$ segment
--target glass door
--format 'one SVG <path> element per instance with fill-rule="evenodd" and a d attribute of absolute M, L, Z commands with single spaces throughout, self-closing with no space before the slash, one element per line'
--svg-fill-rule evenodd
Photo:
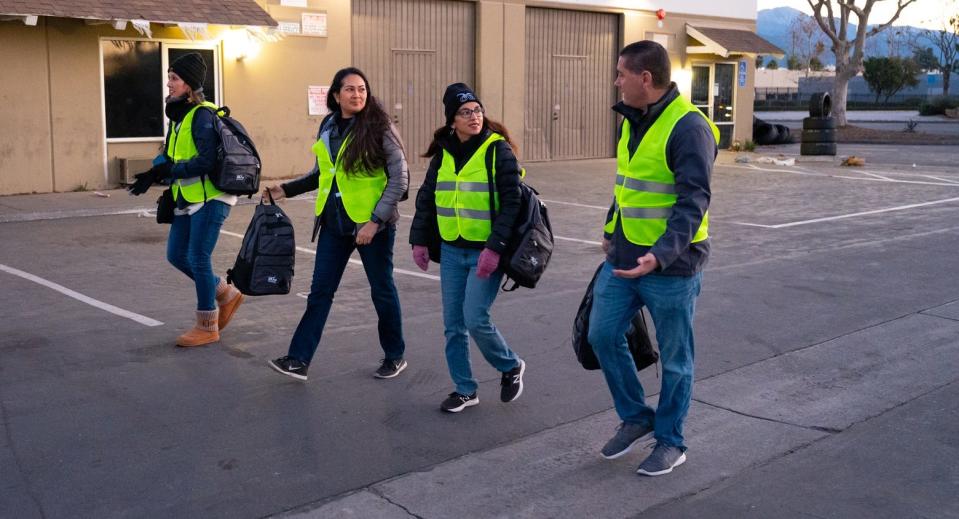
<path fill-rule="evenodd" d="M 734 96 L 736 65 L 728 63 L 715 63 L 714 68 L 714 81 L 712 120 L 720 130 L 720 149 L 724 149 L 730 146 L 733 134 L 734 122 Z"/>
<path fill-rule="evenodd" d="M 691 95 L 691 102 L 712 120 L 719 130 L 720 134 L 719 149 L 728 148 L 732 141 L 734 125 L 734 110 L 736 63 L 715 63 L 713 64 L 701 64 L 692 66 Z"/>

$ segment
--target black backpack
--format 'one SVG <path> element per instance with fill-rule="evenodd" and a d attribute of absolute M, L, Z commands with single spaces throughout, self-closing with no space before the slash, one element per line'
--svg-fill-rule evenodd
<path fill-rule="evenodd" d="M 296 251 L 293 225 L 289 218 L 275 203 L 270 195 L 271 205 L 264 204 L 262 199 L 255 209 L 253 217 L 247 229 L 234 265 L 232 269 L 227 270 L 227 282 L 232 284 L 244 294 L 253 296 L 277 294 L 286 294 L 290 293 Z"/>
<path fill-rule="evenodd" d="M 589 323 L 593 297 L 594 284 L 603 265 L 601 262 L 589 284 L 575 316 L 572 337 L 572 343 L 577 359 L 585 370 L 596 370 L 602 368 L 588 340 Z M 644 315 L 641 309 L 633 318 L 626 333 L 627 343 L 635 364 L 637 371 L 641 370 L 659 361 L 659 354 L 653 347 L 649 337 Z"/>
<path fill-rule="evenodd" d="M 521 193 L 521 208 L 505 251 L 501 256 L 500 267 L 505 271 L 505 278 L 501 288 L 505 291 L 512 291 L 520 287 L 534 288 L 548 265 L 553 249 L 553 235 L 546 205 L 538 197 L 538 192 L 521 180 L 519 186 Z M 492 145 L 487 148 L 486 161 L 490 203 L 491 223 L 495 220 L 493 167 L 495 156 L 495 149 Z M 509 280 L 513 280 L 513 287 L 506 288 Z"/>
<path fill-rule="evenodd" d="M 231 112 L 228 107 L 224 106 L 215 111 L 214 128 L 219 137 L 219 142 L 217 150 L 217 161 L 210 180 L 217 189 L 229 194 L 251 196 L 259 191 L 261 164 L 260 157 L 251 138 L 240 122 L 230 116 Z"/>

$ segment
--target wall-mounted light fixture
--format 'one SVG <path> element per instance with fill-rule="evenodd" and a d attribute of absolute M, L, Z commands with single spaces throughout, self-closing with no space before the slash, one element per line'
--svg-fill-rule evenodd
<path fill-rule="evenodd" d="M 246 28 L 230 29 L 223 34 L 224 52 L 227 58 L 235 59 L 237 61 L 242 61 L 255 58 L 259 53 L 261 49 L 261 42 L 256 38 L 252 37 Z"/>

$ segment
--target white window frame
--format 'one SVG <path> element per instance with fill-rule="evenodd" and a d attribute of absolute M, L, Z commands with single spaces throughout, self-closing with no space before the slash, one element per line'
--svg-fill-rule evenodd
<path fill-rule="evenodd" d="M 166 72 L 169 67 L 167 49 L 174 48 L 199 49 L 212 50 L 214 55 L 213 71 L 216 88 L 216 99 L 210 100 L 220 107 L 223 94 L 222 62 L 221 45 L 219 41 L 190 41 L 166 39 L 159 39 L 119 37 L 100 37 L 98 46 L 100 73 L 99 73 L 102 128 L 104 141 L 108 144 L 117 143 L 138 143 L 161 142 L 165 141 L 168 127 L 168 120 L 164 114 L 163 135 L 158 137 L 123 137 L 107 138 L 106 133 L 106 107 L 102 41 L 146 41 L 159 43 L 161 52 L 161 83 L 158 87 L 157 95 L 165 99 L 167 90 L 166 86 L 167 78 Z"/>

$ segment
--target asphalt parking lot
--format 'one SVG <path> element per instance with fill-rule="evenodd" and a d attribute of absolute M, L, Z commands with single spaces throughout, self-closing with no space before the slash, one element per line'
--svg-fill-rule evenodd
<path fill-rule="evenodd" d="M 569 347 L 571 320 L 586 284 L 602 257 L 599 242 L 616 168 L 613 159 L 527 164 L 527 179 L 548 203 L 557 240 L 554 257 L 538 289 L 499 294 L 493 320 L 528 366 L 523 397 L 507 405 L 497 401 L 499 374 L 473 354 L 482 404 L 457 415 L 444 415 L 437 406 L 451 389 L 445 362 L 437 264 L 424 275 L 413 264 L 407 243 L 412 201 L 402 203 L 395 258 L 410 368 L 394 380 L 373 379 L 381 355 L 367 281 L 360 266 L 347 267 L 307 384 L 280 377 L 265 362 L 284 353 L 304 306 L 312 271 L 312 197 L 281 203 L 296 224 L 299 252 L 292 294 L 248 299 L 216 346 L 185 351 L 172 342 L 193 317 L 193 285 L 165 262 L 165 231 L 145 211 L 159 191 L 136 199 L 114 190 L 107 199 L 88 193 L 0 197 L 0 383 L 0 517 L 262 517 L 283 512 L 316 516 L 381 516 L 549 517 L 657 515 L 739 517 L 751 510 L 761 517 L 798 515 L 805 504 L 814 516 L 957 516 L 959 473 L 947 456 L 958 452 L 956 402 L 959 362 L 959 277 L 955 276 L 959 241 L 959 152 L 950 147 L 855 146 L 839 151 L 867 157 L 865 168 L 844 168 L 833 162 L 799 162 L 793 167 L 737 162 L 724 152 L 715 168 L 710 216 L 713 250 L 697 308 L 697 388 L 690 420 L 690 437 L 709 438 L 711 443 L 691 445 L 689 463 L 655 484 L 631 474 L 640 459 L 582 467 L 617 425 L 601 375 L 580 369 Z M 213 256 L 219 274 L 231 266 L 254 206 L 235 206 Z M 583 510 L 562 503 L 587 502 L 586 489 L 606 507 Z M 921 473 L 876 470 L 890 463 L 929 468 Z M 648 368 L 641 375 L 652 394 L 658 387 L 657 372 Z M 731 428 L 731 415 L 765 424 Z M 728 455 L 740 461 L 732 466 L 710 456 Z M 824 365 L 839 370 L 819 381 Z M 414 172 L 411 197 L 423 176 Z M 348 501 L 368 496 L 379 504 Z M 765 440 L 741 445 L 734 438 Z M 823 460 L 834 480 L 821 474 Z"/>

